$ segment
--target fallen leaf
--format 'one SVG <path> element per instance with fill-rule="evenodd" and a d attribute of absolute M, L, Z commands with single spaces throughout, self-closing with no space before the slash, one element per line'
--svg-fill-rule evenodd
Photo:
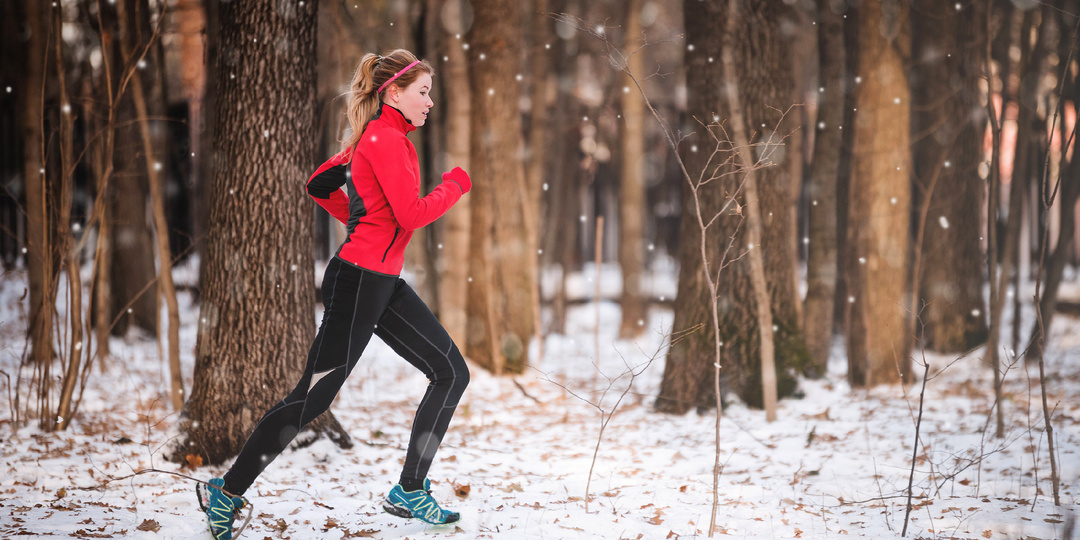
<path fill-rule="evenodd" d="M 185 457 L 185 465 L 193 469 L 201 467 L 203 464 L 203 460 L 201 455 L 193 454 L 187 454 Z"/>
<path fill-rule="evenodd" d="M 154 532 L 158 532 L 161 528 L 160 524 L 156 521 L 151 519 L 145 519 L 136 529 L 142 531 Z"/>
<path fill-rule="evenodd" d="M 983 531 L 982 536 L 983 538 L 987 538 L 988 539 L 992 537 L 993 533 L 992 531 L 988 529 Z"/>
<path fill-rule="evenodd" d="M 375 529 L 365 529 L 354 532 L 348 529 L 344 529 L 344 533 L 342 538 L 358 538 L 362 537 L 369 538 L 374 537 L 379 531 Z"/>
<path fill-rule="evenodd" d="M 455 495 L 462 499 L 467 498 L 471 490 L 471 486 L 468 484 L 459 484 L 455 482 L 451 481 L 451 485 L 454 491 Z"/>

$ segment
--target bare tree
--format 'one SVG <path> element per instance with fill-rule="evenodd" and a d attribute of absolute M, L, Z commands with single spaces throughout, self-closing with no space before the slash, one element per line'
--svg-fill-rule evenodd
<path fill-rule="evenodd" d="M 819 374 L 825 374 L 833 332 L 833 314 L 838 274 L 837 223 L 837 186 L 844 114 L 843 110 L 845 91 L 845 60 L 846 52 L 843 41 L 843 12 L 847 4 L 836 0 L 817 0 L 818 57 L 820 63 L 817 123 L 810 176 L 807 192 L 810 202 L 807 265 L 807 291 L 804 303 L 804 330 L 813 368 Z"/>
<path fill-rule="evenodd" d="M 620 303 L 621 319 L 619 335 L 624 338 L 636 337 L 642 333 L 647 312 L 646 299 L 641 288 L 644 268 L 645 174 L 645 113 L 643 99 L 639 93 L 631 91 L 632 83 L 626 80 L 624 90 L 621 94 L 621 113 L 623 121 L 620 137 L 621 156 L 618 253 L 620 269 L 622 273 L 623 289 Z M 643 54 L 632 54 L 641 40 L 642 27 L 641 16 L 642 0 L 631 0 L 627 7 L 625 37 L 625 48 L 629 72 L 644 73 Z"/>
<path fill-rule="evenodd" d="M 446 149 L 451 163 L 470 171 L 470 118 L 471 102 L 467 60 L 462 38 L 466 27 L 463 10 L 465 5 L 462 0 L 441 0 L 442 20 L 451 25 L 439 32 L 441 47 L 446 57 L 442 67 L 446 70 L 444 81 L 454 81 L 444 86 L 445 114 Z M 444 255 L 439 265 L 440 276 L 439 291 L 439 318 L 456 344 L 465 344 L 467 335 L 467 293 L 469 265 L 464 262 L 469 253 L 471 197 L 464 197 L 442 217 Z"/>
<path fill-rule="evenodd" d="M 849 380 L 853 386 L 870 386 L 898 382 L 907 378 L 911 370 L 908 351 L 906 289 L 909 260 L 910 188 L 911 159 L 909 141 L 910 119 L 910 95 L 905 67 L 909 55 L 908 4 L 900 0 L 862 2 L 859 12 L 859 56 L 856 80 L 856 107 L 852 173 L 849 189 L 849 207 L 845 263 L 846 267 L 846 287 L 849 298 L 847 326 Z"/>
<path fill-rule="evenodd" d="M 982 36 L 983 4 L 973 4 L 962 10 L 930 0 L 919 0 L 913 4 L 912 31 L 912 152 L 917 216 L 911 292 L 919 298 L 912 303 L 908 335 L 913 337 L 915 329 L 915 312 L 920 312 L 925 331 L 922 338 L 926 347 L 944 352 L 966 351 L 984 342 L 987 332 L 985 317 L 986 307 L 982 296 L 981 227 L 984 185 L 976 170 L 982 161 L 982 148 L 987 116 L 972 111 L 986 112 L 981 106 L 982 93 L 980 89 L 984 40 Z"/>
<path fill-rule="evenodd" d="M 180 367 L 179 327 L 180 323 L 178 301 L 172 275 L 172 257 L 169 241 L 169 230 L 165 210 L 165 195 L 160 171 L 164 168 L 154 148 L 164 146 L 151 132 L 147 92 L 144 87 L 142 77 L 137 76 L 132 79 L 131 97 L 135 108 L 151 203 L 157 256 L 157 296 L 165 301 L 167 308 L 168 332 L 158 332 L 159 343 L 163 343 L 159 350 L 166 351 L 170 375 L 170 400 L 174 410 L 180 411 L 184 402 L 183 380 Z M 125 62 L 130 64 L 134 56 L 139 53 L 132 38 L 137 32 L 125 31 L 120 34 Z M 149 20 L 149 3 L 139 4 L 136 10 Z M 120 2 L 120 20 L 127 20 L 126 15 L 123 11 L 124 3 Z M 158 17 L 165 17 L 163 12 Z M 154 320 L 157 324 L 157 313 Z"/>
<path fill-rule="evenodd" d="M 19 109 L 22 113 L 23 180 L 25 187 L 27 269 L 30 293 L 29 333 L 32 359 L 38 366 L 49 362 L 53 356 L 51 326 L 52 300 L 56 274 L 51 236 L 48 225 L 52 220 L 48 218 L 46 201 L 49 195 L 44 152 L 44 118 L 46 51 L 49 33 L 47 4 L 36 0 L 25 0 L 23 9 L 28 37 L 25 55 L 25 73 L 19 97 Z"/>
<path fill-rule="evenodd" d="M 215 171 L 211 194 L 193 388 L 181 420 L 181 436 L 172 458 L 181 462 L 189 454 L 201 455 L 206 463 L 220 463 L 236 454 L 265 410 L 288 391 L 299 376 L 315 331 L 312 309 L 315 301 L 309 270 L 313 265 L 309 202 L 302 187 L 310 172 L 316 139 L 314 110 L 315 66 L 310 60 L 315 51 L 317 3 L 275 5 L 256 1 L 237 1 L 211 6 L 210 30 L 219 44 L 216 76 Z M 351 444 L 333 416 L 325 413 L 306 428 L 305 442 L 324 434 L 343 446 Z"/>
<path fill-rule="evenodd" d="M 116 111 L 114 155 L 105 157 L 114 160 L 115 171 L 104 190 L 109 206 L 102 219 L 109 221 L 109 248 L 111 317 L 116 322 L 110 328 L 114 335 L 122 335 L 132 325 L 157 335 L 159 314 L 156 290 L 145 285 L 154 283 L 157 274 L 154 260 L 155 246 L 148 223 L 149 177 L 144 159 L 127 159 L 127 155 L 142 157 L 144 145 L 139 126 L 140 116 L 130 87 L 120 97 Z M 147 0 L 118 0 L 100 5 L 105 16 L 104 24 L 115 25 L 114 38 L 121 42 L 111 50 L 113 66 L 126 66 L 133 50 L 147 48 L 151 34 Z M 130 78 L 138 77 L 145 88 L 151 86 L 158 66 L 151 55 L 142 55 L 137 69 Z M 130 38 L 129 47 L 122 43 Z"/>
<path fill-rule="evenodd" d="M 527 363 L 526 351 L 535 330 L 533 303 L 536 276 L 534 243 L 528 236 L 537 209 L 530 208 L 522 164 L 518 157 L 523 147 L 519 106 L 519 91 L 515 77 L 520 71 L 522 38 L 515 26 L 506 22 L 520 20 L 520 3 L 512 0 L 486 0 L 473 3 L 474 21 L 467 35 L 472 108 L 474 112 L 470 129 L 470 175 L 481 180 L 474 185 L 472 208 L 468 309 L 469 320 L 478 322 L 467 329 L 466 349 L 470 358 L 495 373 L 520 373 Z"/>
<path fill-rule="evenodd" d="M 758 408 L 764 404 L 761 333 L 770 334 L 777 366 L 768 373 L 776 376 L 778 396 L 790 394 L 795 388 L 794 372 L 804 369 L 808 357 L 798 321 L 795 263 L 794 189 L 785 160 L 800 159 L 784 146 L 788 134 L 795 128 L 787 123 L 786 109 L 778 109 L 776 104 L 790 108 L 793 86 L 791 71 L 786 61 L 787 44 L 779 29 L 787 8 L 778 2 L 752 2 L 733 5 L 736 18 L 753 23 L 728 26 L 728 4 L 723 2 L 703 12 L 701 2 L 684 7 L 689 46 L 686 59 L 690 96 L 701 95 L 700 101 L 688 99 L 688 107 L 711 123 L 726 122 L 721 140 L 732 147 L 723 165 L 739 171 L 738 179 L 726 179 L 701 190 L 699 197 L 706 215 L 713 216 L 738 191 L 734 189 L 752 174 L 757 198 L 747 191 L 745 202 L 752 213 L 754 198 L 760 211 L 760 239 L 751 240 L 753 232 L 739 230 L 744 224 L 741 219 L 716 219 L 717 238 L 707 240 L 710 261 L 718 261 L 724 245 L 733 241 L 740 251 L 751 247 L 762 252 L 761 268 L 749 258 L 731 265 L 718 287 L 722 358 L 716 363 L 704 352 L 714 347 L 713 339 L 699 334 L 688 337 L 684 346 L 670 350 L 657 407 L 662 411 L 678 412 L 711 405 L 712 391 L 701 373 L 715 363 L 723 364 L 726 383 L 747 403 Z M 700 323 L 709 311 L 687 298 L 710 298 L 700 287 L 696 261 L 691 274 L 686 267 L 700 258 L 695 247 L 701 233 L 695 230 L 693 215 L 685 212 L 681 233 L 679 299 L 675 311 L 675 331 Z M 688 169 L 699 172 L 712 166 L 703 148 L 713 148 L 712 141 L 688 136 Z M 753 285 L 757 269 L 763 271 L 769 299 L 768 310 L 758 309 L 760 300 Z M 738 115 L 729 101 L 731 89 L 720 92 L 725 81 L 737 81 Z M 725 75 L 723 55 L 729 55 L 734 72 Z M 695 203 L 684 196 L 684 204 L 691 209 Z M 750 43 L 767 44 L 758 48 Z"/>

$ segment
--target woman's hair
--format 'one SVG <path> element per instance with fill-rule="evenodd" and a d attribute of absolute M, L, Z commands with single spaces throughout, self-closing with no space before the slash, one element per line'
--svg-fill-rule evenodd
<path fill-rule="evenodd" d="M 347 112 L 350 128 L 343 139 L 343 150 L 355 147 L 368 123 L 379 109 L 382 102 L 382 94 L 378 91 L 381 86 L 410 64 L 417 60 L 414 54 L 404 49 L 398 49 L 384 56 L 371 53 L 364 55 L 360 62 L 350 85 Z M 403 88 L 414 82 L 421 73 L 435 74 L 433 68 L 427 61 L 423 60 L 395 79 L 393 83 Z M 388 86 L 383 89 L 383 94 L 388 90 Z"/>

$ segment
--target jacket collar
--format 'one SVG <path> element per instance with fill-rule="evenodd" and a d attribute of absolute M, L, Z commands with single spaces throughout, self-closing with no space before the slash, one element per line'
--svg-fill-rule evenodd
<path fill-rule="evenodd" d="M 381 119 L 396 129 L 406 134 L 417 129 L 410 121 L 406 119 L 401 111 L 391 105 L 383 103 L 374 119 Z"/>

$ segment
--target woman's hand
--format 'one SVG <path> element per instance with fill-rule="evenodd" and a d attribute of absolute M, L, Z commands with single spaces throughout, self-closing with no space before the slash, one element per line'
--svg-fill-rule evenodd
<path fill-rule="evenodd" d="M 442 174 L 443 181 L 452 181 L 458 184 L 461 189 L 463 195 L 471 190 L 472 184 L 470 177 L 464 170 L 459 167 L 456 167 L 451 170 Z"/>

